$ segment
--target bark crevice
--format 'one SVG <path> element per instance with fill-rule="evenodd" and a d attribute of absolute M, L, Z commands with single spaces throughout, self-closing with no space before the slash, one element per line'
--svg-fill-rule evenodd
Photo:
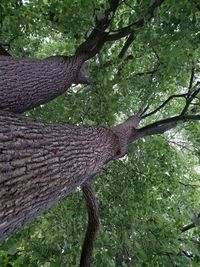
<path fill-rule="evenodd" d="M 4 239 L 9 235 L 16 231 L 33 218 L 47 209 L 63 197 L 74 191 L 77 187 L 82 185 L 87 179 L 97 173 L 106 162 L 114 158 L 119 148 L 119 142 L 117 137 L 109 128 L 76 126 L 66 125 L 56 125 L 40 123 L 25 117 L 15 115 L 5 111 L 1 111 L 0 114 L 0 209 L 0 240 Z"/>

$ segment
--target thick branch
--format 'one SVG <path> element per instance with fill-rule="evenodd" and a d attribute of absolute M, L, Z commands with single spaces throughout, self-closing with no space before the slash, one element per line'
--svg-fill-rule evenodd
<path fill-rule="evenodd" d="M 191 223 L 189 224 L 184 226 L 181 230 L 181 232 L 185 232 L 191 229 L 196 227 L 197 225 L 195 223 Z M 198 213 L 196 217 L 197 221 L 200 217 L 200 213 Z"/>
<path fill-rule="evenodd" d="M 82 249 L 80 264 L 80 267 L 87 267 L 91 266 L 92 260 L 92 252 L 94 243 L 99 225 L 99 210 L 97 200 L 95 196 L 95 192 L 93 191 L 91 181 L 86 181 L 83 185 L 82 189 L 84 194 L 85 200 L 87 205 L 88 213 L 88 224 L 87 231 L 85 236 L 84 243 Z"/>
<path fill-rule="evenodd" d="M 139 112 L 132 116 L 122 123 L 119 124 L 114 127 L 110 128 L 118 138 L 119 140 L 120 148 L 116 155 L 115 159 L 124 156 L 127 152 L 128 144 L 138 139 L 146 136 L 151 135 L 161 134 L 175 127 L 179 122 L 183 122 L 195 120 L 200 120 L 200 114 L 196 115 L 182 115 L 176 116 L 158 121 L 155 122 L 144 127 L 138 129 L 139 124 L 142 118 L 143 113 L 144 114 L 148 107 L 144 108 L 142 108 Z"/>
<path fill-rule="evenodd" d="M 121 51 L 121 52 L 123 56 L 125 52 L 128 48 L 132 42 L 134 38 L 133 39 L 134 31 L 139 28 L 144 26 L 146 20 L 150 20 L 154 15 L 155 10 L 165 1 L 163 0 L 155 0 L 155 1 L 148 9 L 141 19 L 123 28 L 118 30 L 117 33 L 111 34 L 110 33 L 104 31 L 108 28 L 119 5 L 119 0 L 110 0 L 109 3 L 110 3 L 110 7 L 105 11 L 105 15 L 103 19 L 97 21 L 95 28 L 85 42 L 80 45 L 77 50 L 76 53 L 77 54 L 87 53 L 89 58 L 93 57 L 95 55 L 100 51 L 104 44 L 108 41 L 113 41 L 118 40 L 124 37 L 129 36 L 128 40 L 124 47 L 123 51 Z"/>
<path fill-rule="evenodd" d="M 106 41 L 106 38 L 107 34 L 105 31 L 110 24 L 117 9 L 119 4 L 119 0 L 109 0 L 109 7 L 106 11 L 105 9 L 105 15 L 103 19 L 97 20 L 95 27 L 85 42 L 84 42 L 77 48 L 76 53 L 77 54 L 87 53 L 89 58 L 93 57 L 94 55 L 98 53 Z"/>
<path fill-rule="evenodd" d="M 139 138 L 151 135 L 154 135 L 163 133 L 173 128 L 180 122 L 184 122 L 196 120 L 200 120 L 200 114 L 196 115 L 188 115 L 176 116 L 158 121 L 141 128 L 137 130 L 136 134 L 129 140 L 132 141 Z"/>
<path fill-rule="evenodd" d="M 130 34 L 121 50 L 118 56 L 118 58 L 121 58 L 119 59 L 123 58 L 126 52 L 132 43 L 135 39 L 135 34 L 133 33 L 131 34 Z"/>
<path fill-rule="evenodd" d="M 119 158 L 123 156 L 127 153 L 128 145 L 129 142 L 131 138 L 137 134 L 137 128 L 141 120 L 141 117 L 144 112 L 145 112 L 146 108 L 141 108 L 136 114 L 130 117 L 125 121 L 111 128 L 115 135 L 118 137 L 120 146 L 116 156 L 115 159 Z"/>
<path fill-rule="evenodd" d="M 191 229 L 196 227 L 197 226 L 193 223 L 186 225 L 182 228 L 181 232 L 185 232 Z"/>

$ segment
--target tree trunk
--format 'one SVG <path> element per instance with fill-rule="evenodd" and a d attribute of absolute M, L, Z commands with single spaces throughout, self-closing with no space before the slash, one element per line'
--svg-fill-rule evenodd
<path fill-rule="evenodd" d="M 82 76 L 83 63 L 88 58 L 84 55 L 77 56 L 67 57 L 57 56 L 48 58 L 43 60 L 23 59 L 17 59 L 5 56 L 0 56 L 0 109 L 8 110 L 16 113 L 20 113 L 24 111 L 29 110 L 35 107 L 48 102 L 68 89 L 72 84 L 83 83 L 89 84 L 87 77 Z"/>
<path fill-rule="evenodd" d="M 13 233 L 19 229 L 33 218 L 46 210 L 60 199 L 73 191 L 90 177 L 99 171 L 105 163 L 115 157 L 119 149 L 119 142 L 118 138 L 111 129 L 104 128 L 63 125 L 56 125 L 40 123 L 32 120 L 23 116 L 16 116 L 7 112 L 1 112 L 0 115 L 0 240 L 5 239 L 9 234 Z"/>

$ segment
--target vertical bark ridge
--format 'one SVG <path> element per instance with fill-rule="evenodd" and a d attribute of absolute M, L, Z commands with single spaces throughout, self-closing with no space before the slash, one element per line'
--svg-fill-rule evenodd
<path fill-rule="evenodd" d="M 0 240 L 4 239 L 11 233 L 16 231 L 33 218 L 44 211 L 63 197 L 73 191 L 85 181 L 89 177 L 97 173 L 105 163 L 115 157 L 118 150 L 119 142 L 118 138 L 110 129 L 98 127 L 89 127 L 65 125 L 55 125 L 38 122 L 22 116 L 1 111 L 0 114 Z"/>
<path fill-rule="evenodd" d="M 20 113 L 31 109 L 44 103 L 48 102 L 65 91 L 74 83 L 79 83 L 80 71 L 82 66 L 86 59 L 86 55 L 80 55 L 78 56 L 66 57 L 58 56 L 52 57 L 42 60 L 24 59 L 20 59 L 4 56 L 0 56 L 0 109 L 12 111 L 16 113 Z M 84 82 L 82 78 L 80 82 Z"/>

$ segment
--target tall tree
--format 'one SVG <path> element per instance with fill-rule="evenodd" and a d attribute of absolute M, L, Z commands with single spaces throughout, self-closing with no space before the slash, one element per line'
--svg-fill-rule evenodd
<path fill-rule="evenodd" d="M 111 130 L 102 128 L 92 128 L 60 125 L 47 125 L 33 121 L 29 119 L 21 117 L 17 117 L 8 113 L 1 113 L 1 161 L 0 165 L 1 183 L 1 240 L 5 238 L 11 233 L 19 229 L 26 223 L 56 202 L 62 197 L 72 192 L 88 178 L 94 175 L 106 162 L 114 157 L 119 149 L 118 140 Z"/>
<path fill-rule="evenodd" d="M 19 113 L 23 112 L 45 103 L 51 100 L 65 91 L 74 83 L 75 84 L 81 83 L 84 84 L 90 84 L 83 64 L 86 58 L 83 54 L 82 56 L 66 57 L 53 57 L 43 60 L 16 59 L 6 56 L 1 56 L 0 61 L 0 72 L 1 80 L 0 85 L 1 89 L 0 100 L 0 109 L 8 110 Z"/>
<path fill-rule="evenodd" d="M 74 83 L 90 84 L 87 72 L 86 74 L 84 63 L 87 59 L 94 57 L 101 49 L 106 42 L 120 39 L 127 36 L 131 33 L 131 37 L 133 34 L 133 27 L 138 28 L 142 27 L 144 24 L 144 18 L 143 18 L 128 26 L 119 30 L 118 33 L 113 34 L 109 34 L 105 31 L 109 26 L 116 11 L 119 5 L 119 0 L 111 0 L 109 3 L 109 8 L 105 10 L 105 15 L 102 19 L 96 20 L 96 24 L 94 29 L 84 42 L 77 48 L 75 55 L 71 57 L 61 56 L 51 57 L 44 60 L 16 59 L 7 56 L 10 54 L 2 47 L 0 51 L 2 55 L 7 55 L 0 58 L 0 73 L 1 81 L 0 85 L 1 89 L 0 102 L 0 108 L 16 112 L 23 112 L 45 103 L 51 100 L 64 92 Z M 163 0 L 159 0 L 152 4 L 148 9 L 145 15 L 149 15 L 148 19 L 152 18 L 156 9 L 162 4 Z M 125 45 L 127 49 L 123 48 L 118 57 L 122 58 L 129 46 Z"/>
<path fill-rule="evenodd" d="M 200 120 L 200 115 L 185 115 L 189 105 L 199 91 L 199 87 L 189 99 L 180 115 L 159 121 L 155 122 L 140 129 L 136 129 L 146 109 L 142 110 L 124 122 L 112 128 L 103 128 L 63 125 L 55 125 L 40 123 L 22 116 L 18 117 L 12 114 L 2 111 L 0 120 L 1 126 L 0 144 L 1 154 L 0 166 L 1 188 L 0 192 L 1 200 L 1 230 L 0 235 L 1 239 L 5 239 L 8 235 L 16 231 L 33 218 L 47 209 L 61 198 L 66 195 L 72 192 L 89 178 L 99 172 L 104 164 L 113 159 L 119 158 L 123 156 L 127 153 L 128 144 L 142 137 L 163 133 L 168 130 L 173 128 L 180 122 L 184 122 L 190 120 Z M 157 111 L 167 103 L 166 101 L 156 110 L 143 117 L 144 118 Z"/>
<path fill-rule="evenodd" d="M 0 6 L 1 40 L 2 46 L 14 56 L 20 57 L 43 58 L 52 55 L 75 55 L 87 54 L 88 58 L 94 57 L 91 72 L 96 84 L 96 91 L 82 91 L 81 87 L 68 93 L 68 97 L 62 96 L 50 103 L 28 114 L 46 121 L 92 124 L 111 125 L 137 111 L 142 102 L 150 105 L 153 111 L 152 116 L 143 115 L 142 125 L 146 124 L 149 134 L 159 130 L 160 132 L 175 126 L 177 121 L 195 119 L 195 114 L 199 114 L 199 95 L 193 84 L 199 75 L 199 46 L 198 32 L 199 28 L 199 7 L 196 1 L 183 0 L 179 2 L 170 1 L 110 1 L 106 2 L 100 1 L 60 1 L 31 1 L 25 3 L 20 1 L 2 1 Z M 129 154 L 122 160 L 111 163 L 96 177 L 95 182 L 101 210 L 101 238 L 97 239 L 94 266 L 133 266 L 142 264 L 167 266 L 172 265 L 187 266 L 198 262 L 198 215 L 199 202 L 198 190 L 199 122 L 180 125 L 168 134 L 155 138 L 142 139 L 129 148 Z M 46 265 L 51 264 L 77 266 L 79 259 L 77 253 L 83 227 L 84 216 L 80 207 L 82 203 L 79 191 L 43 217 L 41 217 L 28 228 L 4 242 L 0 252 L 1 265 L 13 264 L 20 266 Z M 24 106 L 23 93 L 18 105 Z M 86 189 L 85 193 L 86 199 L 91 191 Z M 5 104 L 9 97 L 8 93 L 4 98 Z M 64 88 L 60 88 L 59 94 L 64 92 Z M 183 113 L 173 118 L 170 116 Z M 182 229 L 189 229 L 181 234 Z M 137 136 L 142 136 L 141 130 Z"/>

